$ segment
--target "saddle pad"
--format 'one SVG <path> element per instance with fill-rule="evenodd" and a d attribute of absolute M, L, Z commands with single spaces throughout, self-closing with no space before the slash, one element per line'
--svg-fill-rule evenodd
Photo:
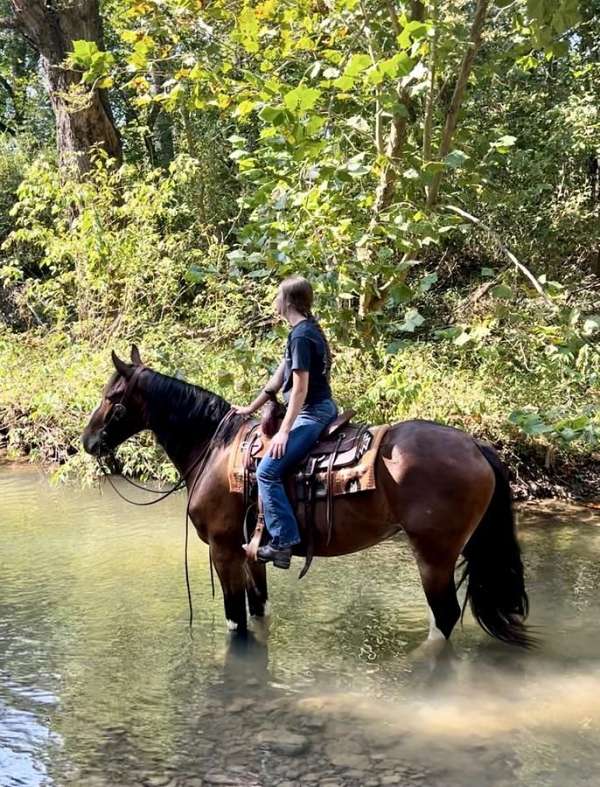
<path fill-rule="evenodd" d="M 331 474 L 333 495 L 337 496 L 376 488 L 375 462 L 382 440 L 390 425 L 368 426 L 368 430 L 372 437 L 369 447 L 353 465 L 334 468 Z M 245 466 L 252 470 L 264 454 L 270 441 L 260 433 L 258 421 L 249 420 L 241 426 L 231 445 L 228 467 L 229 490 L 234 493 L 244 494 L 244 470 Z M 326 472 L 316 472 L 315 478 L 320 486 L 326 484 L 327 476 Z M 290 475 L 296 476 L 302 473 L 306 460 L 302 460 L 299 464 L 297 470 Z"/>

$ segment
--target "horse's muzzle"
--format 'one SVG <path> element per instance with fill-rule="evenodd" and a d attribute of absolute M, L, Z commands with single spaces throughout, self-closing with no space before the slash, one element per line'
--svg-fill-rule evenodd
<path fill-rule="evenodd" d="M 89 454 L 96 456 L 100 455 L 102 447 L 102 441 L 99 433 L 89 432 L 84 432 L 82 439 L 83 449 Z"/>

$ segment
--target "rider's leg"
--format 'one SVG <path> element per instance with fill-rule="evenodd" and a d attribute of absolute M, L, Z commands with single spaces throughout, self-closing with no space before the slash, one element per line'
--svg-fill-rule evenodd
<path fill-rule="evenodd" d="M 301 461 L 318 439 L 323 429 L 337 415 L 337 408 L 332 398 L 316 404 L 305 405 L 296 418 L 290 432 L 283 457 L 276 459 L 266 454 L 257 467 L 257 480 L 262 501 L 265 524 L 272 538 L 271 544 L 258 549 L 258 559 L 265 562 L 272 560 L 278 568 L 288 568 L 290 564 L 292 546 L 300 541 L 298 526 L 283 484 L 283 476 Z"/>
<path fill-rule="evenodd" d="M 283 484 L 283 477 L 290 470 L 305 456 L 316 441 L 323 428 L 323 424 L 317 421 L 310 423 L 303 423 L 290 430 L 285 452 L 281 458 L 275 458 L 267 454 L 263 457 L 258 465 L 256 474 L 259 490 L 262 500 L 266 527 L 272 539 L 272 546 L 278 548 L 288 548 L 300 541 L 298 526 Z"/>

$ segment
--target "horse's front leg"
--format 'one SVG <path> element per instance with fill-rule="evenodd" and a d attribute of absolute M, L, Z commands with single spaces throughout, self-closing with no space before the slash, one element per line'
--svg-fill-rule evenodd
<path fill-rule="evenodd" d="M 249 612 L 252 617 L 259 618 L 263 618 L 269 614 L 268 605 L 268 597 L 266 568 L 265 564 L 251 560 L 247 562 L 246 571 L 247 591 Z"/>
<path fill-rule="evenodd" d="M 241 547 L 222 546 L 217 543 L 211 545 L 212 558 L 222 587 L 228 630 L 244 634 L 247 630 L 246 597 L 245 554 Z"/>

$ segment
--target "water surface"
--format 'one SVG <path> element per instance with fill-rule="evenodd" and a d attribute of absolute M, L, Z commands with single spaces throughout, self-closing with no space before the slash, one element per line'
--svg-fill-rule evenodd
<path fill-rule="evenodd" d="M 204 784 L 271 785 L 386 785 L 600 785 L 600 515 L 589 508 L 562 505 L 528 506 L 521 511 L 520 524 L 534 624 L 543 642 L 537 651 L 525 654 L 491 639 L 467 616 L 453 638 L 454 649 L 435 663 L 414 651 L 427 634 L 428 619 L 414 560 L 406 542 L 399 537 L 367 552 L 343 558 L 316 561 L 305 580 L 297 582 L 297 572 L 270 571 L 272 614 L 269 625 L 257 625 L 247 643 L 234 641 L 226 632 L 219 587 L 212 600 L 206 547 L 197 540 L 191 544 L 191 575 L 195 612 L 193 638 L 189 636 L 183 566 L 183 496 L 149 508 L 133 508 L 109 490 L 52 487 L 43 473 L 32 468 L 0 468 L 0 787 L 56 785 L 132 785 L 194 787 Z"/>

